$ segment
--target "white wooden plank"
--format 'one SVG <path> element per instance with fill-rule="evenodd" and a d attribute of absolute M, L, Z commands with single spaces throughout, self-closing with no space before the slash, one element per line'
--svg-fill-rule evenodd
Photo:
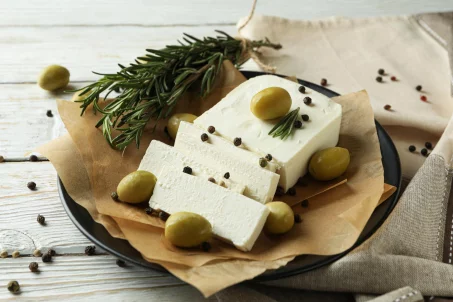
<path fill-rule="evenodd" d="M 194 25 L 201 24 L 209 24 L 236 23 L 238 19 L 248 14 L 252 1 L 236 0 L 225 1 L 195 0 L 190 1 L 176 0 L 171 1 L 153 0 L 146 1 L 138 0 L 125 1 L 121 0 L 81 0 L 77 1 L 69 0 L 18 0 L 14 1 L 3 1 L 0 7 L 0 25 L 13 25 L 17 26 L 32 25 L 99 25 L 118 24 L 156 26 L 180 24 Z M 260 14 L 275 15 L 293 19 L 309 19 L 325 17 L 334 15 L 345 16 L 366 16 L 408 14 L 424 12 L 443 11 L 453 10 L 453 2 L 449 0 L 436 0 L 424 1 L 402 0 L 340 0 L 334 1 L 300 0 L 283 1 L 259 0 L 256 12 Z"/>
<path fill-rule="evenodd" d="M 58 195 L 56 184 L 57 175 L 50 162 L 25 162 L 23 163 L 0 163 L 0 250 L 5 249 L 10 253 L 15 250 L 19 250 L 23 254 L 31 254 L 36 247 L 45 250 L 51 247 L 55 249 L 57 253 L 83 253 L 86 246 L 93 244 L 85 238 L 70 220 L 63 208 Z M 43 226 L 37 223 L 36 218 L 38 214 L 45 216 L 47 225 Z M 32 191 L 27 188 L 28 181 L 34 181 L 37 185 L 37 191 Z"/>
<path fill-rule="evenodd" d="M 196 36 L 215 35 L 215 28 L 235 34 L 235 26 L 178 27 L 160 28 L 134 27 L 115 27 L 76 27 L 72 28 L 60 27 L 40 27 L 36 28 L 22 27 L 0 27 L 0 83 L 35 83 L 41 70 L 49 64 L 60 64 L 68 68 L 71 74 L 70 81 L 90 81 L 100 78 L 90 71 L 96 71 L 105 73 L 118 71 L 118 63 L 126 65 L 132 62 L 136 57 L 144 55 L 146 48 L 161 48 L 169 44 L 175 44 L 185 31 Z"/>
<path fill-rule="evenodd" d="M 184 284 L 178 279 L 167 274 L 129 265 L 124 268 L 118 267 L 115 262 L 116 258 L 110 255 L 99 256 L 57 256 L 53 258 L 53 262 L 48 264 L 40 261 L 33 257 L 28 257 L 0 259 L 0 285 L 0 300 L 4 301 L 18 297 L 35 301 L 47 300 L 72 301 L 81 301 L 101 299 L 103 301 L 156 301 L 205 301 L 200 293 L 192 287 Z M 11 280 L 17 280 L 21 286 L 21 293 L 17 296 L 7 292 L 5 285 Z M 39 263 L 39 273 L 31 273 L 27 267 L 32 260 Z"/>
<path fill-rule="evenodd" d="M 6 158 L 11 157 L 22 157 L 25 153 L 33 150 L 38 146 L 67 132 L 58 114 L 55 102 L 57 98 L 70 99 L 73 94 L 65 93 L 50 93 L 41 89 L 36 84 L 9 84 L 0 86 L 0 103 L 2 106 L 0 113 L 0 154 Z M 46 110 L 51 110 L 54 117 L 47 117 Z M 80 87 L 83 83 L 77 83 L 74 87 Z"/>

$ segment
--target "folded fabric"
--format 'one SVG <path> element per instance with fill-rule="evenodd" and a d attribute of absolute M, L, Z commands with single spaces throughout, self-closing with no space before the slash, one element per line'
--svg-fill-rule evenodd
<path fill-rule="evenodd" d="M 276 66 L 279 73 L 296 75 L 301 78 L 317 82 L 322 78 L 327 78 L 331 85 L 327 87 L 342 93 L 350 90 L 366 88 L 373 99 L 376 117 L 393 136 L 402 158 L 406 176 L 411 177 L 413 172 L 417 171 L 391 215 L 374 236 L 352 252 L 331 265 L 300 275 L 256 285 L 241 285 L 216 294 L 219 301 L 228 301 L 232 293 L 236 296 L 244 294 L 250 302 L 256 296 L 261 301 L 288 301 L 297 300 L 310 301 L 311 291 L 304 300 L 306 290 L 356 293 L 356 301 L 422 301 L 421 295 L 438 296 L 453 296 L 453 199 L 450 195 L 453 173 L 453 119 L 450 120 L 453 104 L 450 93 L 450 79 L 449 56 L 444 47 L 450 47 L 453 34 L 453 13 L 403 17 L 379 18 L 365 20 L 335 19 L 324 21 L 293 21 L 272 17 L 254 17 L 241 33 L 247 38 L 260 38 L 267 36 L 272 40 L 279 40 L 284 46 L 281 53 L 268 53 L 269 59 L 266 63 Z M 419 151 L 427 139 L 433 139 L 440 134 L 447 127 L 433 152 L 425 160 L 420 154 L 407 151 L 408 144 L 416 145 Z M 386 70 L 383 83 L 375 81 L 379 67 Z M 387 111 L 382 108 L 387 102 L 395 111 Z M 429 102 L 420 102 L 420 95 L 427 95 Z M 337 295 L 339 301 L 350 301 L 343 295 Z M 420 93 L 414 87 L 419 84 L 424 87 Z M 397 77 L 397 82 L 389 78 L 393 75 Z M 443 40 L 442 35 L 450 36 Z"/>
<path fill-rule="evenodd" d="M 448 52 L 445 47 L 451 48 L 451 30 L 453 14 L 434 14 L 436 15 L 386 17 L 363 19 L 334 18 L 320 21 L 300 21 L 264 16 L 254 16 L 248 24 L 239 33 L 247 39 L 261 39 L 267 37 L 282 44 L 282 49 L 278 50 L 263 49 L 262 62 L 277 67 L 277 73 L 292 75 L 319 84 L 322 78 L 327 79 L 327 88 L 342 94 L 363 89 L 367 90 L 370 95 L 376 118 L 386 129 L 394 140 L 401 157 L 404 177 L 410 179 L 426 159 L 419 152 L 427 141 L 435 143 L 443 132 L 453 111 L 453 102 L 450 89 L 451 77 Z M 418 151 L 413 153 L 408 151 L 408 145 L 415 145 Z M 384 69 L 384 75 L 377 74 L 379 69 Z M 384 110 L 385 105 L 391 105 L 391 110 Z M 416 90 L 417 85 L 423 86 L 420 92 Z M 421 97 L 426 97 L 426 101 L 422 101 Z M 378 77 L 383 79 L 378 83 Z"/>

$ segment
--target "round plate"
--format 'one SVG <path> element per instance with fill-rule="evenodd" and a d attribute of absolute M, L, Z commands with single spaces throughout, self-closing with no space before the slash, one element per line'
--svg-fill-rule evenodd
<path fill-rule="evenodd" d="M 397 191 L 389 198 L 376 208 L 360 236 L 355 245 L 345 252 L 331 256 L 321 256 L 307 255 L 299 256 L 287 265 L 279 269 L 268 271 L 254 279 L 259 281 L 270 280 L 287 277 L 309 271 L 329 264 L 341 258 L 354 248 L 358 246 L 373 234 L 383 223 L 396 205 L 399 195 L 401 180 L 401 172 L 399 156 L 395 147 L 392 141 L 380 124 L 376 122 L 377 133 L 380 143 L 385 182 L 396 187 Z M 142 258 L 140 253 L 136 250 L 125 240 L 113 238 L 101 224 L 96 223 L 85 209 L 74 201 L 66 191 L 60 179 L 58 179 L 58 185 L 60 197 L 63 205 L 70 218 L 79 230 L 89 239 L 106 251 L 128 262 L 145 267 L 162 271 L 166 271 L 161 266 L 148 262 Z M 312 89 L 329 97 L 333 97 L 338 96 L 338 94 L 321 86 L 302 80 L 298 80 L 300 84 Z M 261 72 L 246 71 L 242 71 L 246 79 L 265 74 Z"/>

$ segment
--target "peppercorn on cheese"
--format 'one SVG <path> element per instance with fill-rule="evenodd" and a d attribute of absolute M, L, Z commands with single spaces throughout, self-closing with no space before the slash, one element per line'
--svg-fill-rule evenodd
<path fill-rule="evenodd" d="M 223 239 L 233 244 L 239 249 L 243 251 L 250 251 L 263 228 L 270 210 L 264 205 L 235 192 L 231 191 L 202 178 L 187 174 L 170 166 L 164 166 L 158 175 L 158 179 L 152 196 L 149 203 L 152 208 L 159 209 L 169 213 L 174 213 L 183 211 L 196 213 L 204 217 L 211 223 L 212 227 L 213 233 Z"/>
<path fill-rule="evenodd" d="M 189 166 L 192 170 L 192 175 L 208 180 L 209 177 L 213 177 L 216 181 L 216 183 L 222 185 L 227 188 L 240 194 L 244 193 L 245 186 L 228 179 L 223 178 L 223 173 L 204 166 L 193 160 L 185 156 L 174 148 L 154 139 L 150 144 L 142 160 L 138 169 L 150 172 L 156 175 L 161 171 L 163 166 L 167 165 L 175 168 L 176 170 L 183 171 L 184 167 Z"/>
<path fill-rule="evenodd" d="M 194 124 L 204 129 L 211 125 L 215 126 L 217 133 L 232 142 L 236 137 L 242 138 L 242 144 L 248 149 L 258 154 L 271 154 L 276 161 L 281 167 L 279 171 L 280 177 L 279 185 L 286 191 L 297 183 L 298 178 L 306 174 L 310 157 L 317 151 L 330 147 L 334 147 L 338 143 L 342 111 L 341 106 L 320 93 L 307 88 L 304 94 L 299 91 L 300 84 L 272 75 L 265 75 L 252 78 L 238 86 L 216 105 L 195 120 Z M 303 123 L 302 129 L 294 129 L 291 135 L 285 139 L 268 135 L 269 131 L 276 125 L 279 120 L 260 120 L 251 112 L 250 103 L 253 96 L 260 91 L 270 87 L 280 87 L 288 91 L 292 100 L 291 111 L 300 106 L 299 114 L 305 114 L 309 115 L 309 121 Z M 306 96 L 311 98 L 311 105 L 306 105 L 303 100 Z"/>
<path fill-rule="evenodd" d="M 175 143 L 175 148 L 189 158 L 201 163 L 205 166 L 214 169 L 230 173 L 230 179 L 236 182 L 245 185 L 244 195 L 262 203 L 266 203 L 272 201 L 274 195 L 279 181 L 279 175 L 267 169 L 260 166 L 260 156 L 242 148 L 236 146 L 231 142 L 224 139 L 214 134 L 208 134 L 208 141 L 202 141 L 201 136 L 205 131 L 190 123 L 181 122 L 179 128 Z M 275 171 L 277 167 L 274 163 L 270 163 L 266 167 L 273 165 L 270 169 Z"/>

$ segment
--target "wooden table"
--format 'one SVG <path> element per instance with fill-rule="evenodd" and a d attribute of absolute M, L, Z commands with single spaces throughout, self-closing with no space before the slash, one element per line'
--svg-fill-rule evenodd
<path fill-rule="evenodd" d="M 0 7 L 0 154 L 6 158 L 19 158 L 18 162 L 0 163 L 0 250 L 5 249 L 11 254 L 15 250 L 21 251 L 22 257 L 0 259 L 0 301 L 18 298 L 33 300 L 56 300 L 75 301 L 89 299 L 137 301 L 141 299 L 167 301 L 198 301 L 204 299 L 197 291 L 169 275 L 131 266 L 122 269 L 115 264 L 116 258 L 100 251 L 96 256 L 84 256 L 84 248 L 91 244 L 76 228 L 68 218 L 60 202 L 56 185 L 56 173 L 50 162 L 28 162 L 25 154 L 42 144 L 67 132 L 56 111 L 55 98 L 71 98 L 68 94 L 53 94 L 40 89 L 35 82 L 41 69 L 50 64 L 62 64 L 71 71 L 71 86 L 80 87 L 98 78 L 89 71 L 107 72 L 115 71 L 118 63 L 126 64 L 143 53 L 145 48 L 157 48 L 174 43 L 184 31 L 196 36 L 213 34 L 215 28 L 234 34 L 236 21 L 247 14 L 251 3 L 243 0 L 218 1 L 200 0 L 187 1 L 93 0 L 1 0 Z M 324 1 L 312 0 L 290 0 L 281 5 L 273 1 L 259 1 L 256 13 L 280 15 L 284 17 L 310 19 L 334 15 L 353 16 L 367 16 L 453 10 L 453 2 L 448 0 L 413 1 L 351 0 Z M 52 264 L 47 265 L 30 255 L 36 247 L 45 250 L 52 247 L 58 254 Z M 19 280 L 23 292 L 15 297 L 5 289 L 9 280 Z M 28 263 L 36 260 L 40 266 L 40 274 L 29 272 Z M 49 225 L 42 227 L 36 221 L 38 213 L 46 217 Z M 30 191 L 26 186 L 29 181 L 37 182 L 37 191 Z M 53 118 L 45 116 L 48 109 L 53 111 Z"/>

